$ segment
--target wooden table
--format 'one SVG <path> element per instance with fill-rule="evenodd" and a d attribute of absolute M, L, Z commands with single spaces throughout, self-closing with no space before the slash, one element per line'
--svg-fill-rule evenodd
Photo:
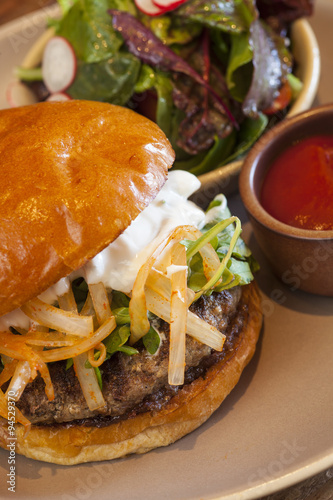
<path fill-rule="evenodd" d="M 18 17 L 23 16 L 35 10 L 41 9 L 54 3 L 54 0 L 0 0 L 0 24 L 6 23 Z"/>
<path fill-rule="evenodd" d="M 287 489 L 261 498 L 260 500 L 333 500 L 333 466 L 332 468 Z M 53 0 L 1 0 L 0 5 L 0 24 L 6 23 L 16 18 L 24 15 L 32 11 L 37 10 L 55 3 Z"/>

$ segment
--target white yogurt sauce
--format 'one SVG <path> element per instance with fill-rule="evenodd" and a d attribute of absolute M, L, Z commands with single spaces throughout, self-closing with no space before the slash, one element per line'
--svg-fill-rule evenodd
<path fill-rule="evenodd" d="M 187 198 L 200 187 L 200 181 L 194 176 L 188 172 L 176 170 L 170 173 L 167 181 L 157 196 L 147 208 L 143 210 L 127 229 L 112 243 L 84 266 L 84 275 L 88 284 L 102 282 L 108 287 L 128 293 L 132 290 L 137 273 L 152 251 L 166 236 L 169 232 L 178 226 L 190 224 L 198 227 L 205 219 L 205 213 Z"/>
<path fill-rule="evenodd" d="M 205 221 L 205 213 L 187 198 L 200 187 L 200 181 L 193 175 L 185 171 L 176 170 L 169 173 L 168 179 L 156 198 L 138 216 L 124 232 L 113 242 L 98 254 L 82 268 L 74 272 L 67 278 L 63 278 L 39 296 L 44 301 L 48 303 L 54 303 L 59 295 L 66 293 L 69 288 L 71 280 L 81 276 L 90 284 L 101 282 L 107 287 L 127 293 L 131 291 L 139 269 L 157 245 L 166 238 L 167 234 L 176 227 L 182 225 L 193 225 L 199 228 Z M 15 310 L 0 318 L 0 330 L 8 330 L 9 326 L 17 326 L 23 328 L 29 328 L 29 320 L 21 310 Z"/>

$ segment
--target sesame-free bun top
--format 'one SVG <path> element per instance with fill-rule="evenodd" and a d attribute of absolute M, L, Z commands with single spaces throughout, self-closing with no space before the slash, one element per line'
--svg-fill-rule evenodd
<path fill-rule="evenodd" d="M 80 267 L 118 237 L 146 206 L 154 199 L 166 180 L 167 172 L 174 160 L 174 153 L 168 140 L 156 124 L 128 109 L 104 103 L 72 100 L 73 101 L 43 103 L 0 111 L 0 173 L 1 179 L 0 202 L 0 316 L 22 305 L 74 270 Z"/>

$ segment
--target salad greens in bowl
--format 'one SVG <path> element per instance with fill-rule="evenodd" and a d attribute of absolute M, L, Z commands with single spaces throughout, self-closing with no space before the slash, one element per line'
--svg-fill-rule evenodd
<path fill-rule="evenodd" d="M 17 78 L 30 89 L 31 101 L 79 99 L 97 100 L 129 107 L 155 121 L 166 134 L 176 152 L 175 168 L 189 170 L 209 184 L 212 175 L 216 176 L 216 168 L 223 167 L 221 176 L 239 173 L 240 160 L 262 133 L 289 114 L 294 114 L 310 107 L 314 98 L 319 78 L 319 54 L 315 38 L 307 22 L 301 18 L 312 14 L 312 0 L 302 0 L 296 3 L 291 0 L 211 0 L 58 0 L 60 11 L 59 18 L 49 20 L 49 28 L 31 50 L 21 67 L 16 70 Z M 12 97 L 11 105 L 18 105 Z"/>

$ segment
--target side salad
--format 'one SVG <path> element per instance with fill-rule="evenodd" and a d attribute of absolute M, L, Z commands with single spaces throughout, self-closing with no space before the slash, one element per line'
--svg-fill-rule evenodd
<path fill-rule="evenodd" d="M 211 0 L 58 0 L 62 14 L 60 20 L 49 20 L 55 34 L 46 45 L 40 68 L 16 68 L 20 80 L 35 90 L 39 100 L 52 99 L 83 99 L 98 100 L 132 108 L 155 121 L 166 134 L 176 152 L 175 168 L 185 169 L 199 175 L 241 157 L 266 129 L 285 116 L 289 105 L 298 94 L 302 84 L 293 74 L 294 63 L 289 45 L 288 30 L 290 23 L 299 17 L 312 14 L 312 0 Z"/>

